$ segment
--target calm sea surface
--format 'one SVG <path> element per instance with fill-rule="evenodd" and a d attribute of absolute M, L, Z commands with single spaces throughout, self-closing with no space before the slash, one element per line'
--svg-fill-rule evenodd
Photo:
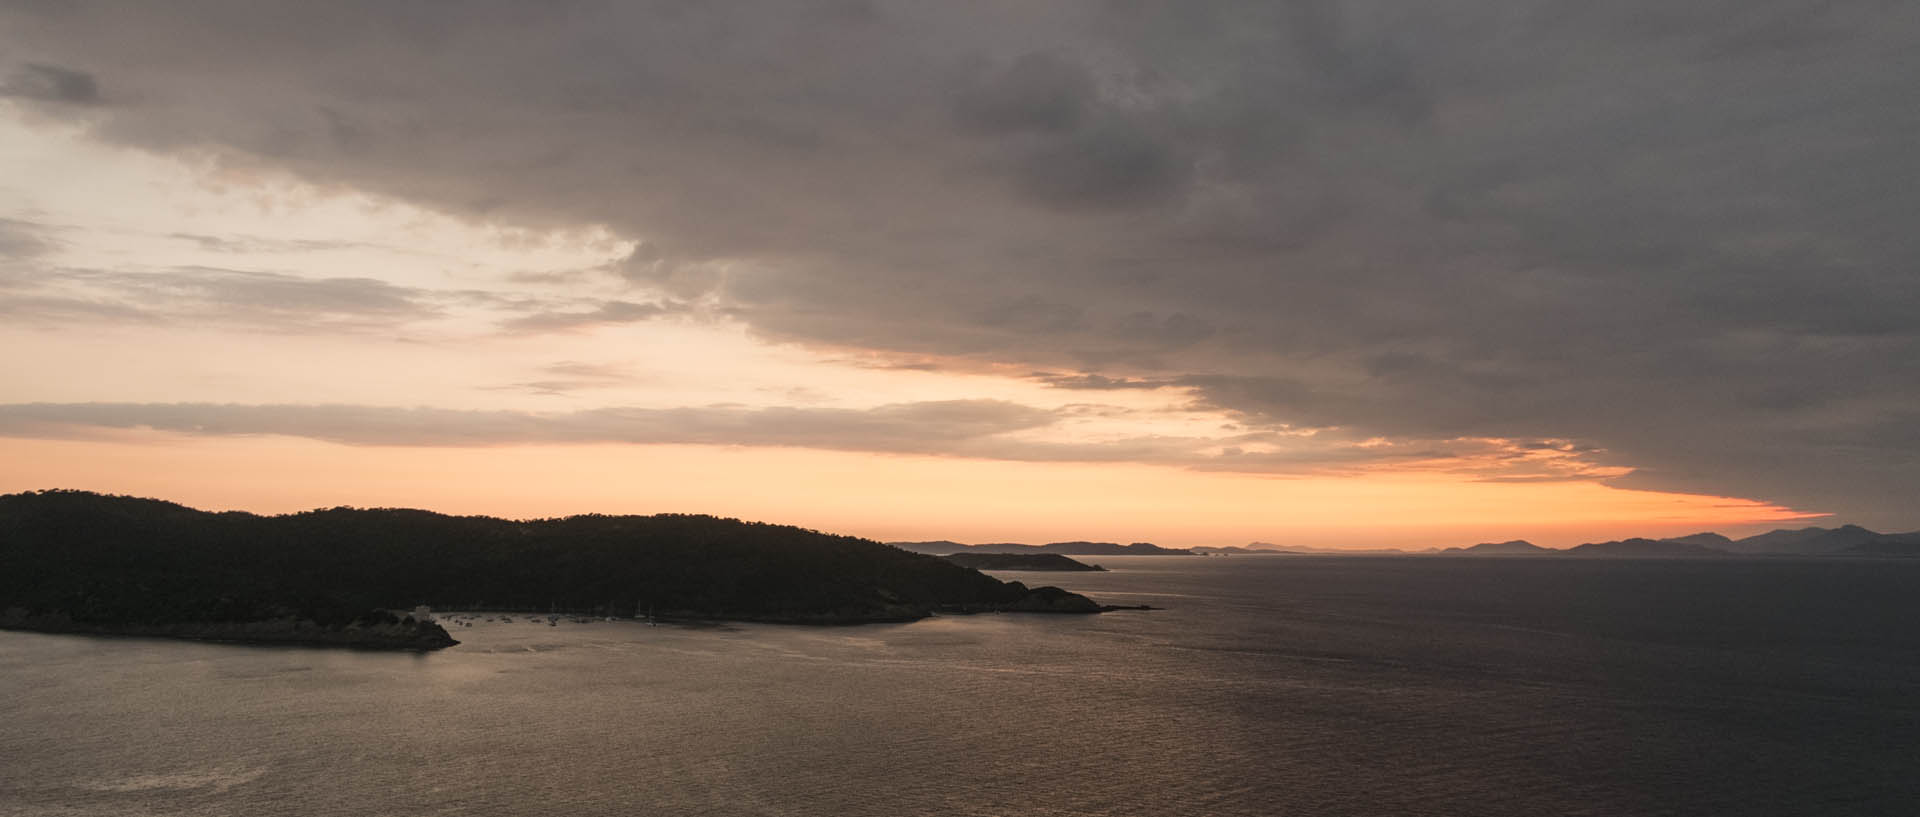
<path fill-rule="evenodd" d="M 1631 562 L 1282 557 L 1106 558 L 1109 574 L 997 574 L 1069 587 L 1110 603 L 1149 603 L 1167 609 L 1091 616 L 991 615 L 850 628 L 495 622 L 453 630 L 461 646 L 426 655 L 0 633 L 0 815 L 1527 815 L 1920 815 L 1920 563 L 1890 561 Z"/>

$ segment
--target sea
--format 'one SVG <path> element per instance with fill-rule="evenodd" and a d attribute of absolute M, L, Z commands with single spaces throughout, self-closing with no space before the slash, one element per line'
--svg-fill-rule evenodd
<path fill-rule="evenodd" d="M 1109 573 L 996 573 L 1155 609 L 1094 615 L 992 614 L 866 626 L 684 625 L 488 616 L 451 630 L 461 645 L 421 654 L 0 632 L 0 815 L 887 815 L 1168 815 L 1920 815 L 1920 561 L 1819 559 L 1665 561 L 1277 556 L 1095 558 Z"/>

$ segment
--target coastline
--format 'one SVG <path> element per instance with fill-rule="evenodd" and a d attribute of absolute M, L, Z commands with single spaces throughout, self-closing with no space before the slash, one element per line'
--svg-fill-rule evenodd
<path fill-rule="evenodd" d="M 0 630 L 52 634 L 185 640 L 242 645 L 339 647 L 370 650 L 428 652 L 460 644 L 443 626 L 434 622 L 415 622 L 409 619 L 388 623 L 326 627 L 307 620 L 284 618 L 250 622 L 194 622 L 105 624 L 75 621 L 65 614 L 25 615 L 13 609 L 0 617 Z M 998 604 L 900 605 L 873 611 L 799 614 L 752 614 L 710 613 L 686 610 L 660 611 L 654 618 L 661 623 L 753 623 L 803 626 L 842 627 L 870 624 L 907 623 L 945 615 L 974 615 L 998 613 L 1033 613 L 1055 615 L 1092 615 L 1111 611 L 1157 609 L 1146 605 L 1104 605 L 1065 591 L 1042 593 L 1037 589 L 1019 602 Z M 446 615 L 498 612 L 532 616 L 539 614 L 525 611 L 457 610 Z"/>
<path fill-rule="evenodd" d="M 367 625 L 358 624 L 341 627 L 324 627 L 313 622 L 288 618 L 249 622 L 194 622 L 106 624 L 74 621 L 64 614 L 28 616 L 11 614 L 0 617 L 0 630 L 81 635 L 162 638 L 240 644 L 347 647 L 357 649 L 390 650 L 425 652 L 460 644 L 439 624 L 407 621 Z"/>

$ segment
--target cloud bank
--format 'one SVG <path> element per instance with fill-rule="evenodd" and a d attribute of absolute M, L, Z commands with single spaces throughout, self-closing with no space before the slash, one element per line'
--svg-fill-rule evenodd
<path fill-rule="evenodd" d="M 0 13 L 7 36 L 0 94 L 34 115 L 69 120 L 114 143 L 276 170 L 525 227 L 602 225 L 638 246 L 619 272 L 637 291 L 626 303 L 703 298 L 770 338 L 1059 373 L 1066 389 L 1172 382 L 1257 431 L 1330 429 L 1391 440 L 1564 439 L 1636 469 L 1628 484 L 1757 498 L 1910 527 L 1920 470 L 1920 278 L 1919 187 L 1920 84 L 1920 6 L 1747 0 L 1500 3 L 1287 2 L 1283 3 L 561 2 L 548 3 L 208 2 L 12 4 Z M 524 319 L 546 330 L 643 316 L 612 303 Z M 366 289 L 299 297 L 379 297 Z"/>
<path fill-rule="evenodd" d="M 107 430 L 148 430 L 209 437 L 277 435 L 364 446 L 469 447 L 528 444 L 668 444 L 793 447 L 875 453 L 944 456 L 1026 462 L 1137 463 L 1246 474 L 1351 474 L 1381 468 L 1451 474 L 1492 481 L 1587 480 L 1615 475 L 1590 461 L 1592 451 L 1564 441 L 1463 438 L 1440 440 L 1356 440 L 1337 434 L 1250 431 L 1211 436 L 1139 435 L 1067 440 L 1023 433 L 1056 429 L 1084 413 L 1115 409 L 1078 404 L 1051 410 L 1000 400 L 949 400 L 891 404 L 864 409 L 772 406 L 609 407 L 560 412 L 320 404 L 116 403 L 0 403 L 0 437 L 85 440 Z"/>

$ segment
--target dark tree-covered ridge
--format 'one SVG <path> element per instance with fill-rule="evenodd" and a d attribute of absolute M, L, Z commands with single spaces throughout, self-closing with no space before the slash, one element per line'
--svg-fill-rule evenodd
<path fill-rule="evenodd" d="M 1060 571 L 1105 571 L 1102 567 L 1081 562 L 1057 553 L 987 553 L 961 552 L 943 556 L 948 562 L 978 570 L 1025 570 Z"/>
<path fill-rule="evenodd" d="M 696 515 L 615 516 L 593 515 L 522 521 L 401 509 L 334 508 L 277 516 L 201 511 L 170 502 L 76 491 L 42 491 L 0 496 L 0 610 L 12 622 L 58 618 L 98 626 L 299 619 L 337 628 L 365 618 L 370 610 L 414 607 L 586 611 L 625 615 L 650 610 L 661 616 L 832 623 L 914 619 L 942 611 L 1096 612 L 1101 608 L 1080 595 L 999 580 L 935 557 L 910 553 L 875 542 L 792 527 Z"/>

